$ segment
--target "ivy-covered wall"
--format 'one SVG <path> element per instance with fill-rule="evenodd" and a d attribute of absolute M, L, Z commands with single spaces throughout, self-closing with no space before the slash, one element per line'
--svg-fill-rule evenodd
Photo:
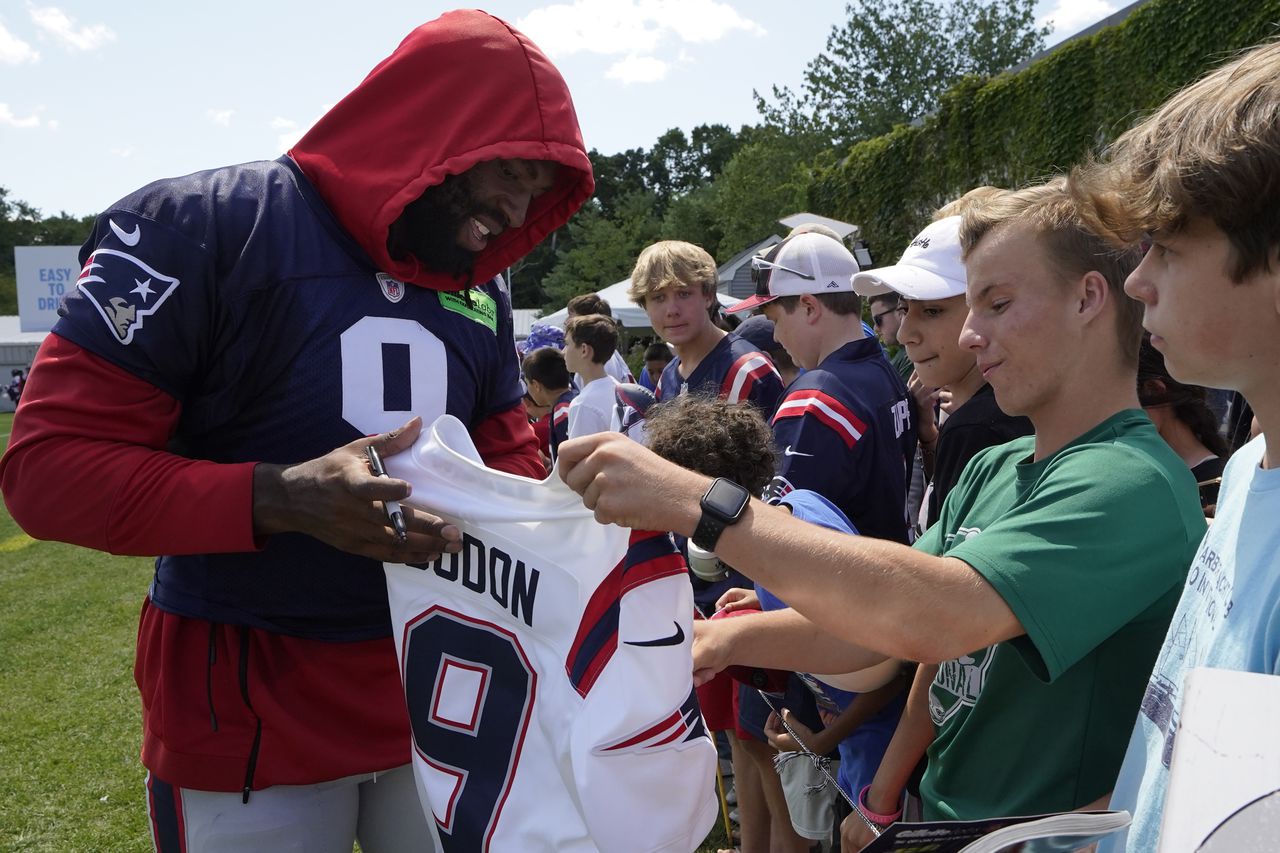
<path fill-rule="evenodd" d="M 1065 170 L 1116 137 L 1178 89 L 1245 48 L 1280 35 L 1280 0 L 1154 0 L 1134 11 L 1123 23 L 1066 45 L 1021 72 L 988 79 L 966 78 L 944 95 L 936 111 L 916 127 L 900 126 L 883 136 L 856 144 L 837 164 L 816 170 L 810 190 L 810 210 L 860 225 L 880 264 L 892 263 L 937 208 L 971 188 L 985 184 L 1013 188 Z"/>

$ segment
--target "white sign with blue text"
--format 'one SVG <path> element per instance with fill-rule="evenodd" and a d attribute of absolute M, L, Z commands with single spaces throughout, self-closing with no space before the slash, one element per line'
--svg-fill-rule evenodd
<path fill-rule="evenodd" d="M 18 246 L 14 251 L 20 321 L 20 331 L 25 332 L 50 331 L 58 318 L 57 310 L 62 299 L 73 291 L 80 269 L 78 258 L 79 246 Z"/>

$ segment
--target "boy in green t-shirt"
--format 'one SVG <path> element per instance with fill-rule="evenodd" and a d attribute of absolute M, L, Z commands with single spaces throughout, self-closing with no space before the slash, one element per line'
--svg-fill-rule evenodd
<path fill-rule="evenodd" d="M 795 610 L 699 625 L 694 660 L 704 676 L 734 662 L 829 673 L 857 670 L 888 656 L 941 664 L 929 703 L 937 730 L 922 791 L 926 817 L 967 819 L 1073 809 L 1097 802 L 1108 794 L 1124 750 L 1126 733 L 1204 524 L 1193 479 L 1138 406 L 1135 381 L 1141 310 L 1121 289 L 1138 253 L 1115 250 L 1086 228 L 1061 180 L 1002 195 L 965 211 L 962 223 L 970 312 L 961 336 L 1005 412 L 1029 416 L 1037 433 L 975 456 L 944 504 L 940 521 L 915 547 L 810 528 L 753 499 L 733 518 L 733 488 L 720 482 L 709 495 L 707 480 L 611 438 L 594 437 L 563 446 L 561 474 L 603 521 L 687 534 L 789 602 Z M 885 817 L 893 808 L 864 804 L 864 811 Z"/>

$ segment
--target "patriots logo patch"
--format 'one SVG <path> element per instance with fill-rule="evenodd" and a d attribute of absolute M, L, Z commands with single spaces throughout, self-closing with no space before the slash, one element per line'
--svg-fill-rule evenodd
<path fill-rule="evenodd" d="M 639 731 L 608 743 L 598 745 L 591 751 L 596 755 L 602 755 L 653 752 L 673 748 L 679 749 L 683 745 L 708 736 L 697 700 L 696 691 L 692 690 L 679 709 L 673 711 L 666 718 Z"/>
<path fill-rule="evenodd" d="M 88 259 L 77 281 L 77 288 L 91 301 L 118 341 L 126 346 L 132 342 L 136 331 L 143 327 L 146 317 L 155 313 L 181 282 L 175 277 L 159 272 L 134 255 L 114 249 L 98 248 Z"/>
<path fill-rule="evenodd" d="M 400 281 L 384 273 L 377 273 L 376 278 L 386 299 L 392 303 L 397 303 L 401 301 L 405 294 L 405 285 Z"/>

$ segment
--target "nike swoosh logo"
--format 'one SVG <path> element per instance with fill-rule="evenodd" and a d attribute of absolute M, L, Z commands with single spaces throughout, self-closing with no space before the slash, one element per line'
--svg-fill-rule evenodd
<path fill-rule="evenodd" d="M 137 223 L 131 232 L 126 232 L 112 220 L 109 220 L 109 226 L 116 236 L 126 245 L 130 247 L 136 246 L 140 240 L 140 227 Z"/>
<path fill-rule="evenodd" d="M 675 633 L 668 637 L 644 641 L 624 641 L 626 644 L 641 647 L 652 647 L 674 645 L 679 645 L 684 641 L 685 635 L 682 628 L 677 621 L 672 623 L 675 625 Z"/>
<path fill-rule="evenodd" d="M 792 456 L 800 456 L 811 457 L 815 454 L 794 451 L 789 444 L 784 451 L 784 455 L 789 457 Z"/>

